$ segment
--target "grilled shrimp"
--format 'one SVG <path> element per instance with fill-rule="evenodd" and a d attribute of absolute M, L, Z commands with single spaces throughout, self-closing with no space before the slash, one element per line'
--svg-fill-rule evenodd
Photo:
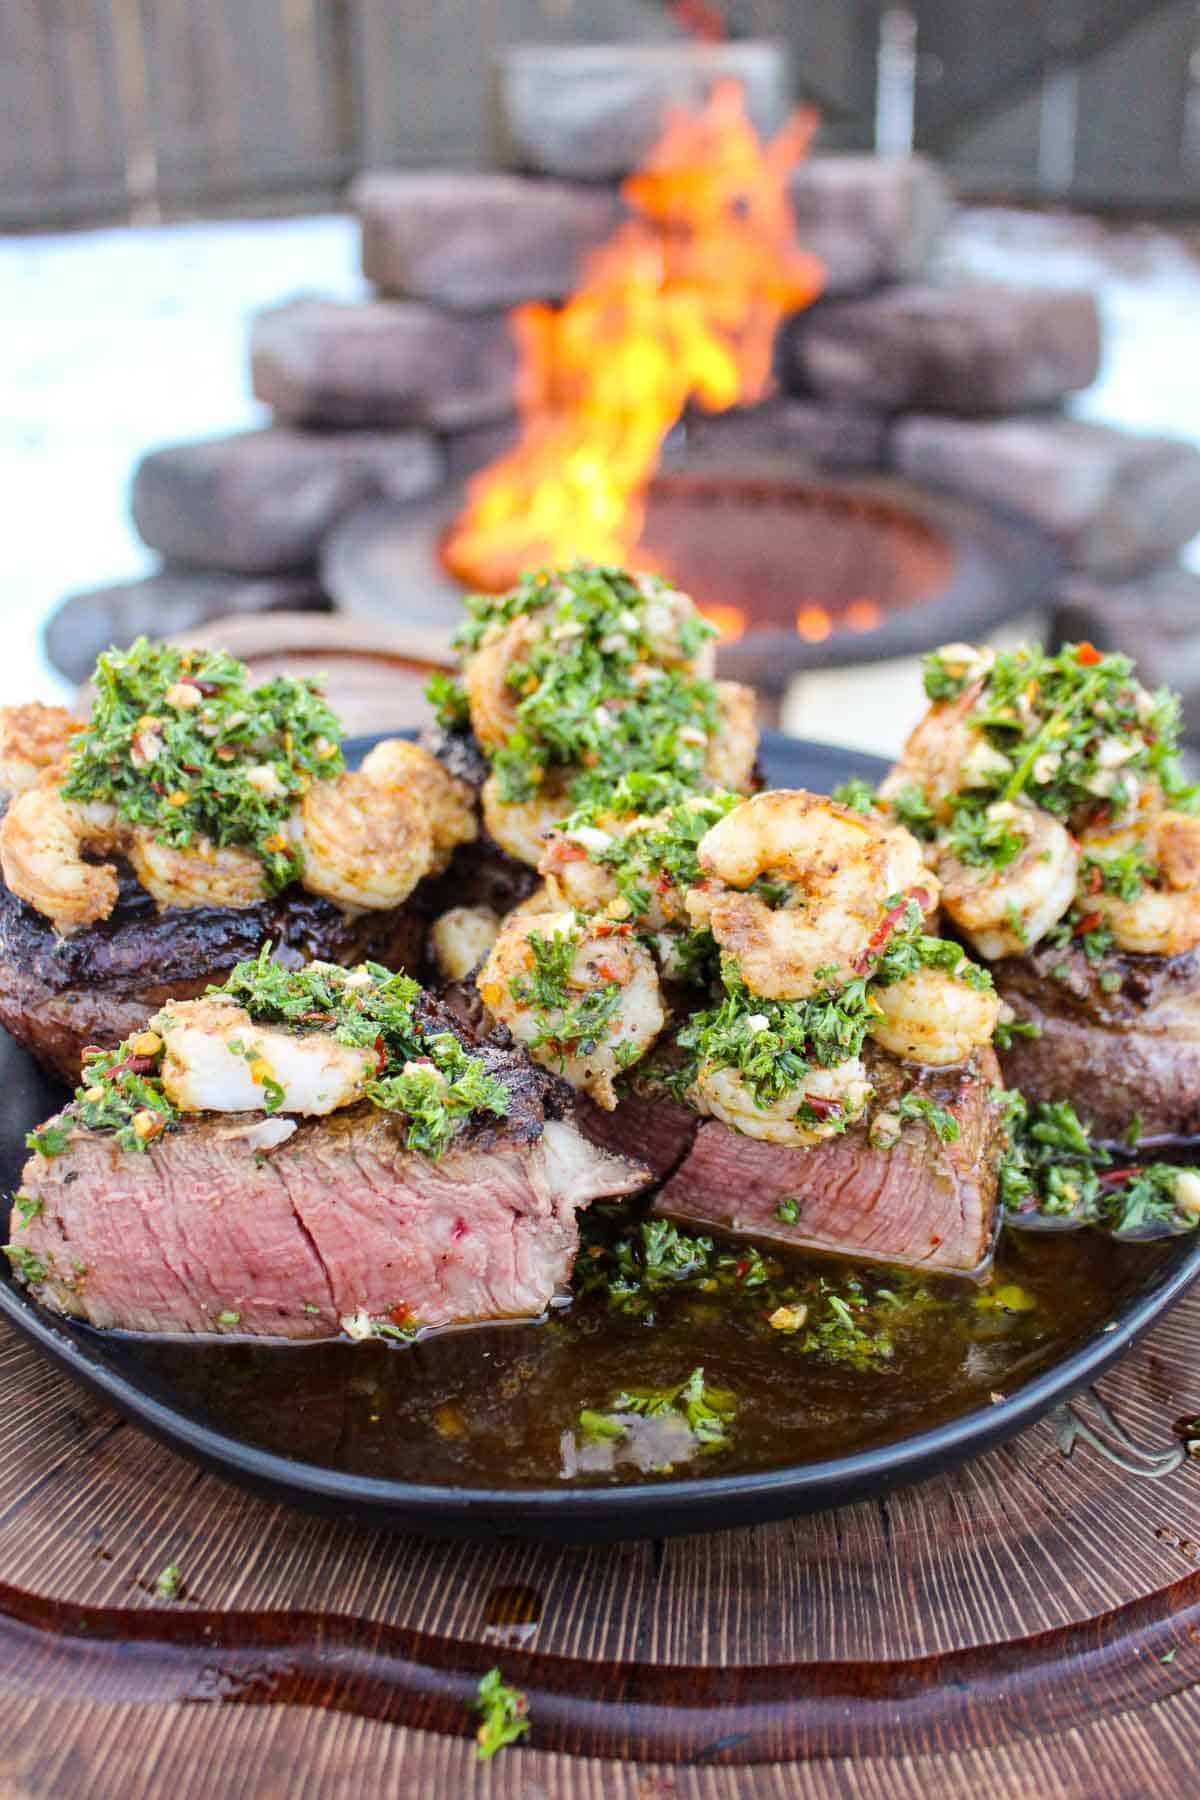
<path fill-rule="evenodd" d="M 734 957 L 751 992 L 769 999 L 802 999 L 832 984 L 843 984 L 861 967 L 886 919 L 889 898 L 911 891 L 926 910 L 936 901 L 937 883 L 924 868 L 920 845 L 906 830 L 885 827 L 837 802 L 800 790 L 762 792 L 739 805 L 709 830 L 699 844 L 699 863 L 711 877 L 689 892 L 686 905 L 694 925 L 708 924 L 721 948 Z M 761 879 L 783 889 L 775 898 L 748 890 Z"/>
<path fill-rule="evenodd" d="M 606 1110 L 617 1106 L 614 1077 L 649 1048 L 666 1023 L 657 974 L 649 953 L 636 940 L 567 912 L 507 918 L 476 983 L 485 1005 L 535 1060 L 561 1074 L 571 1085 L 588 1093 Z M 566 938 L 576 949 L 561 984 L 561 999 L 541 1004 L 533 996 L 533 978 L 537 972 L 534 938 L 543 946 Z"/>
<path fill-rule="evenodd" d="M 202 836 L 183 848 L 157 841 L 149 832 L 133 830 L 127 844 L 127 855 L 138 879 L 160 908 L 183 909 L 206 906 L 245 908 L 258 904 L 266 895 L 262 861 L 256 853 L 234 846 L 217 846 Z"/>
<path fill-rule="evenodd" d="M 572 909 L 582 913 L 601 912 L 617 898 L 618 888 L 612 871 L 592 858 L 596 853 L 608 849 L 622 834 L 619 828 L 608 830 L 597 824 L 555 833 L 544 848 L 538 867 L 550 899 L 550 910 Z"/>
<path fill-rule="evenodd" d="M 800 1084 L 767 1106 L 760 1106 L 737 1069 L 711 1064 L 701 1065 L 692 1092 L 700 1108 L 744 1135 L 781 1145 L 806 1146 L 838 1134 L 863 1111 L 873 1091 L 862 1061 L 855 1057 L 831 1068 L 811 1068 Z M 828 1111 L 828 1118 L 803 1120 L 798 1116 L 806 1105 L 820 1115 Z"/>
<path fill-rule="evenodd" d="M 545 616 L 536 613 L 517 616 L 501 628 L 491 627 L 481 645 L 464 665 L 463 676 L 474 734 L 485 751 L 503 747 L 515 729 L 519 692 L 507 681 L 510 669 L 525 661 L 530 651 L 546 629 Z"/>
<path fill-rule="evenodd" d="M 498 935 L 500 920 L 492 908 L 485 906 L 463 906 L 452 908 L 441 914 L 430 927 L 430 950 L 442 975 L 449 981 L 464 980 L 487 956 Z"/>
<path fill-rule="evenodd" d="M 1128 900 L 1104 891 L 1083 895 L 1081 902 L 1108 922 L 1119 949 L 1134 953 L 1168 955 L 1179 954 L 1200 945 L 1200 818 L 1168 809 L 1150 813 L 1142 806 L 1136 819 L 1106 830 L 1094 828 L 1081 833 L 1081 850 L 1098 862 L 1137 849 L 1157 873 L 1144 876 L 1139 894 Z"/>
<path fill-rule="evenodd" d="M 423 811 L 413 806 L 406 790 L 381 784 L 362 771 L 341 773 L 335 780 L 314 782 L 288 823 L 292 836 L 301 846 L 304 862 L 302 882 L 307 889 L 350 908 L 381 909 L 398 906 L 430 869 L 434 860 L 433 838 Z"/>
<path fill-rule="evenodd" d="M 362 761 L 361 772 L 377 785 L 403 792 L 428 821 L 434 850 L 433 872 L 441 872 L 458 846 L 476 839 L 478 832 L 473 793 L 468 784 L 451 775 L 431 752 L 412 742 L 391 737 L 378 744 Z"/>
<path fill-rule="evenodd" d="M 26 790 L 15 797 L 0 823 L 0 870 L 9 889 L 51 921 L 57 931 L 66 934 L 108 916 L 116 903 L 119 889 L 115 867 L 85 861 L 83 852 L 112 850 L 118 838 L 115 808 L 101 803 L 81 804 L 65 800 L 58 787 L 49 783 Z"/>
<path fill-rule="evenodd" d="M 150 1024 L 166 1046 L 160 1073 L 167 1098 L 183 1111 L 263 1111 L 268 1094 L 274 1100 L 271 1111 L 323 1115 L 357 1100 L 377 1066 L 374 1049 L 344 1045 L 326 1031 L 299 1033 L 258 1023 L 229 996 L 213 996 L 169 1004 Z"/>
<path fill-rule="evenodd" d="M 75 736 L 87 726 L 64 708 L 34 702 L 0 709 L 0 788 L 10 794 L 20 794 L 35 786 L 46 773 L 67 759 Z"/>
<path fill-rule="evenodd" d="M 484 825 L 494 842 L 510 855 L 534 868 L 538 867 L 552 831 L 571 808 L 566 792 L 566 776 L 558 771 L 551 771 L 531 800 L 520 802 L 506 802 L 500 796 L 498 778 L 493 773 L 484 783 L 481 795 Z"/>
<path fill-rule="evenodd" d="M 940 1066 L 964 1062 L 979 1047 L 990 1042 L 999 1015 L 1000 997 L 990 988 L 982 989 L 963 979 L 958 971 L 925 967 L 887 985 L 877 984 L 871 992 L 880 1014 L 868 1032 L 874 1040 L 895 1055 L 924 1064 Z"/>
<path fill-rule="evenodd" d="M 717 731 L 710 741 L 705 761 L 704 774 L 711 785 L 734 792 L 748 792 L 758 751 L 757 701 L 753 689 L 737 682 L 721 681 L 716 683 L 718 714 Z"/>
<path fill-rule="evenodd" d="M 679 666 L 696 679 L 711 679 L 715 670 L 716 657 L 715 642 L 710 638 L 705 640 L 698 650 L 687 646 L 688 624 L 697 617 L 697 609 L 691 597 L 680 590 L 672 588 L 659 589 L 650 579 L 635 576 L 635 581 L 645 598 L 641 621 L 649 657 L 660 666 Z"/>
<path fill-rule="evenodd" d="M 999 800 L 987 809 L 987 820 L 1009 826 L 1024 837 L 1023 847 L 1009 864 L 1001 868 L 970 866 L 947 854 L 940 856 L 937 867 L 943 886 L 942 901 L 947 913 L 982 957 L 989 961 L 1033 947 L 1064 915 L 1074 899 L 1080 856 L 1078 845 L 1064 825 L 1038 807 Z"/>

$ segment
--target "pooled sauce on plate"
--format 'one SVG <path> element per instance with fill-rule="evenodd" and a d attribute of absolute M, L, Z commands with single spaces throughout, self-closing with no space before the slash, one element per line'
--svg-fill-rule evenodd
<path fill-rule="evenodd" d="M 982 1286 L 954 1277 L 921 1277 L 925 1300 L 897 1312 L 892 1355 L 857 1367 L 802 1348 L 805 1332 L 785 1333 L 765 1325 L 752 1293 L 734 1301 L 681 1288 L 655 1293 L 656 1324 L 612 1309 L 602 1294 L 587 1294 L 543 1322 L 482 1326 L 437 1333 L 409 1345 L 336 1341 L 310 1345 L 144 1338 L 82 1330 L 110 1366 L 191 1416 L 266 1451 L 358 1475 L 407 1482 L 502 1488 L 653 1481 L 662 1477 L 619 1458 L 610 1470 L 569 1470 L 584 1408 L 604 1412 L 622 1391 L 678 1387 L 699 1366 L 707 1384 L 734 1393 L 738 1405 L 728 1444 L 674 1461 L 674 1478 L 713 1476 L 806 1462 L 882 1446 L 989 1403 L 1084 1343 L 1182 1248 L 1178 1241 L 1124 1245 L 1088 1230 L 1063 1233 L 1003 1233 L 991 1281 Z M 855 1274 L 869 1291 L 903 1289 L 894 1271 L 866 1270 L 826 1258 L 787 1258 L 788 1274 L 810 1282 L 822 1275 L 840 1292 Z"/>

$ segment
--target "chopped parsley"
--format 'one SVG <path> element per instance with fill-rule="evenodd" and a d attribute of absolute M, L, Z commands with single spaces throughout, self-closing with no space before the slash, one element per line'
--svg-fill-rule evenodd
<path fill-rule="evenodd" d="M 270 945 L 265 945 L 257 958 L 239 964 L 216 993 L 231 994 L 255 1020 L 292 1026 L 310 1024 L 330 1032 L 339 1043 L 375 1050 L 379 1069 L 365 1084 L 364 1096 L 382 1109 L 407 1116 L 406 1146 L 436 1159 L 441 1156 L 461 1125 L 476 1112 L 504 1116 L 508 1102 L 504 1084 L 488 1072 L 482 1059 L 467 1052 L 451 1032 L 430 1030 L 413 1009 L 422 989 L 410 978 L 369 961 L 352 970 L 328 963 L 311 963 L 300 970 L 287 970 L 270 960 Z"/>
<path fill-rule="evenodd" d="M 530 1729 L 531 1722 L 527 1697 L 524 1693 L 504 1682 L 499 1667 L 494 1667 L 481 1678 L 472 1708 L 482 1716 L 476 1735 L 476 1756 L 479 1761 L 488 1760 L 502 1748 L 515 1742 Z"/>
<path fill-rule="evenodd" d="M 99 657 L 94 678 L 95 698 L 90 722 L 75 744 L 62 793 L 72 801 L 113 803 L 123 819 L 148 831 L 157 841 L 183 848 L 204 837 L 219 846 L 238 845 L 254 849 L 262 860 L 266 890 L 275 892 L 302 874 L 302 855 L 282 831 L 285 821 L 313 782 L 334 777 L 343 769 L 340 723 L 312 681 L 278 675 L 253 687 L 246 667 L 226 652 L 182 649 L 140 638 L 126 651 L 111 650 Z"/>
<path fill-rule="evenodd" d="M 437 721 L 446 730 L 463 729 L 469 722 L 469 704 L 466 689 L 460 681 L 445 671 L 436 671 L 429 680 L 425 692 L 434 708 Z"/>
<path fill-rule="evenodd" d="M 224 984 L 208 992 L 233 996 L 254 1020 L 302 1030 L 307 1026 L 327 1031 L 340 1043 L 375 1050 L 377 1068 L 363 1086 L 364 1097 L 380 1108 L 407 1118 L 406 1147 L 438 1160 L 463 1124 L 475 1114 L 505 1115 L 509 1100 L 503 1083 L 488 1072 L 484 1060 L 466 1051 L 452 1032 L 431 1029 L 413 1008 L 422 991 L 410 978 L 368 961 L 352 970 L 319 961 L 291 971 L 270 960 L 270 945 L 264 945 L 258 957 L 238 964 Z M 115 1049 L 85 1051 L 81 1084 L 61 1120 L 37 1133 L 31 1146 L 47 1157 L 66 1150 L 73 1125 L 112 1132 L 121 1150 L 145 1151 L 159 1136 L 180 1124 L 180 1114 L 165 1095 L 160 1073 L 166 1044 L 154 1025 L 168 1027 L 170 1014 L 164 1013 Z M 266 1068 L 257 1078 L 263 1087 L 263 1112 L 276 1112 L 287 1096 Z M 234 1039 L 229 1047 L 255 1064 L 260 1058 L 257 1046 Z"/>
<path fill-rule="evenodd" d="M 51 1123 L 27 1133 L 25 1141 L 26 1147 L 47 1158 L 61 1154 L 66 1148 L 70 1138 L 70 1127 L 56 1122 Z"/>
<path fill-rule="evenodd" d="M 1140 844 L 1131 849 L 1102 857 L 1092 852 L 1084 854 L 1080 869 L 1080 887 L 1085 892 L 1105 892 L 1128 902 L 1138 899 L 1146 882 L 1154 882 L 1159 873 L 1156 865 L 1147 858 Z"/>
<path fill-rule="evenodd" d="M 178 1597 L 182 1587 L 182 1572 L 177 1564 L 172 1563 L 164 1567 L 156 1578 L 154 1585 L 154 1593 L 159 1599 L 169 1600 Z"/>
<path fill-rule="evenodd" d="M 574 969 L 576 954 L 584 936 L 579 926 L 546 938 L 536 930 L 529 933 L 528 943 L 534 961 L 531 973 L 512 976 L 508 984 L 514 1000 L 533 1009 L 538 1031 L 528 1042 L 530 1052 L 547 1049 L 564 1065 L 567 1059 L 592 1054 L 608 1035 L 621 1004 L 622 985 L 615 977 L 605 978 L 603 958 L 593 965 L 597 979 L 593 985 L 582 986 Z M 636 1058 L 636 1046 L 625 1046 Z"/>
<path fill-rule="evenodd" d="M 798 1223 L 801 1217 L 802 1207 L 801 1201 L 795 1196 L 789 1195 L 780 1200 L 776 1206 L 774 1216 L 779 1222 L 790 1225 Z"/>
<path fill-rule="evenodd" d="M 528 802 L 553 766 L 572 769 L 571 804 L 610 803 L 614 786 L 636 771 L 659 777 L 662 805 L 701 787 L 707 750 L 718 724 L 716 684 L 694 675 L 686 665 L 715 634 L 715 628 L 693 610 L 678 619 L 678 660 L 667 664 L 652 639 L 647 617 L 650 602 L 675 591 L 662 578 L 579 562 L 566 570 L 531 573 L 505 596 L 467 596 L 467 617 L 454 642 L 468 653 L 478 648 L 489 631 L 520 616 L 536 616 L 543 626 L 524 657 L 505 676 L 516 697 L 514 730 L 492 758 L 502 801 Z"/>
<path fill-rule="evenodd" d="M 924 968 L 942 969 L 972 987 L 986 992 L 994 986 L 990 973 L 969 961 L 959 944 L 923 932 L 923 914 L 917 901 L 894 895 L 886 902 L 885 930 L 864 971 L 838 987 L 832 984 L 809 998 L 795 1001 L 766 1000 L 750 992 L 733 957 L 725 954 L 719 964 L 724 997 L 715 1007 L 695 1011 L 677 1034 L 678 1047 L 689 1054 L 677 1067 L 661 1071 L 662 1082 L 677 1099 L 686 1099 L 702 1067 L 734 1069 L 759 1108 L 768 1108 L 799 1087 L 812 1068 L 829 1069 L 858 1057 L 878 1011 L 872 986 L 889 986 Z M 841 1101 L 815 1096 L 805 1099 L 796 1116 L 801 1123 L 844 1129 L 855 1117 Z"/>
<path fill-rule="evenodd" d="M 982 803 L 974 795 L 959 795 L 953 801 L 953 822 L 940 841 L 946 853 L 967 866 L 1000 869 L 1007 867 L 1018 857 L 1028 842 L 1028 832 L 1020 828 L 1021 818 L 1013 819 L 1011 808 L 1002 803 L 998 806 Z"/>
<path fill-rule="evenodd" d="M 672 1294 L 717 1298 L 751 1322 L 756 1330 L 776 1332 L 793 1350 L 862 1369 L 888 1361 L 893 1354 L 897 1338 L 935 1299 L 914 1274 L 897 1271 L 861 1272 L 836 1281 L 809 1268 L 796 1267 L 749 1244 L 690 1233 L 662 1218 L 631 1220 L 625 1208 L 594 1206 L 581 1216 L 582 1246 L 576 1261 L 572 1284 L 577 1297 L 602 1299 L 609 1310 L 648 1326 L 657 1323 L 661 1302 Z"/>
<path fill-rule="evenodd" d="M 876 809 L 876 791 L 872 784 L 861 778 L 850 779 L 834 788 L 832 794 L 834 800 L 864 815 L 871 815 Z"/>
<path fill-rule="evenodd" d="M 1114 1168 L 1112 1154 L 1092 1138 L 1088 1128 L 1068 1101 L 1029 1104 L 1018 1090 L 997 1090 L 993 1097 L 1004 1105 L 1007 1145 L 999 1168 L 999 1196 L 1006 1210 L 1021 1217 L 1039 1216 L 1082 1224 L 1099 1224 L 1116 1235 L 1154 1235 L 1195 1229 L 1200 1214 L 1188 1202 L 1190 1189 L 1198 1181 L 1193 1170 L 1155 1162 Z"/>
<path fill-rule="evenodd" d="M 896 1110 L 901 1121 L 923 1119 L 942 1145 L 958 1141 L 961 1134 L 960 1125 L 954 1114 L 938 1104 L 929 1096 L 913 1089 L 903 1095 Z"/>
<path fill-rule="evenodd" d="M 982 807 L 994 800 L 1025 798 L 1060 819 L 1080 823 L 1105 810 L 1117 817 L 1137 794 L 1133 778 L 1160 784 L 1169 804 L 1193 811 L 1200 802 L 1200 790 L 1182 781 L 1178 761 L 1180 701 L 1165 688 L 1151 694 L 1134 678 L 1132 660 L 1123 655 L 1099 653 L 1089 644 L 1069 644 L 1053 655 L 1034 644 L 996 654 L 990 664 L 969 678 L 979 689 L 965 717 L 994 755 L 975 759 L 970 784 Z M 936 652 L 925 664 L 925 690 L 934 701 L 957 699 L 966 689 L 969 677 L 954 674 Z"/>
<path fill-rule="evenodd" d="M 744 796 L 727 792 L 715 792 L 679 800 L 651 816 L 639 816 L 635 823 L 614 836 L 610 845 L 590 853 L 592 861 L 611 870 L 619 892 L 629 904 L 632 917 L 648 913 L 655 895 L 670 892 L 681 895 L 703 877 L 697 854 L 699 843 L 711 827 L 743 801 Z M 611 796 L 607 803 L 579 809 L 567 821 L 567 833 L 592 823 L 603 823 L 617 811 Z M 648 785 L 636 782 L 625 784 L 627 789 Z"/>
<path fill-rule="evenodd" d="M 47 1280 L 49 1276 L 49 1268 L 43 1260 L 26 1246 L 10 1242 L 2 1247 L 14 1269 L 27 1284 L 35 1284 Z"/>
<path fill-rule="evenodd" d="M 613 1397 L 605 1410 L 584 1409 L 579 1416 L 579 1434 L 583 1442 L 620 1438 L 629 1434 L 633 1423 L 637 1418 L 673 1417 L 685 1424 L 695 1446 L 702 1452 L 713 1453 L 729 1446 L 737 1405 L 736 1395 L 730 1390 L 711 1386 L 705 1382 L 703 1367 L 695 1367 L 685 1381 L 670 1388 L 625 1390 Z M 659 1464 L 659 1472 L 669 1472 L 670 1463 Z"/>

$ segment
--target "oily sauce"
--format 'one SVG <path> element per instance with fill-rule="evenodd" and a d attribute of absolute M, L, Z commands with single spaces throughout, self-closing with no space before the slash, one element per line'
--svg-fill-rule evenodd
<path fill-rule="evenodd" d="M 683 1290 L 656 1296 L 655 1323 L 612 1309 L 602 1293 L 588 1294 L 541 1321 L 436 1332 L 411 1344 L 330 1342 L 315 1345 L 164 1339 L 102 1333 L 106 1360 L 196 1419 L 272 1453 L 349 1473 L 397 1481 L 502 1488 L 640 1481 L 766 1469 L 879 1447 L 986 1404 L 1076 1348 L 1149 1282 L 1177 1247 L 1169 1243 L 1124 1244 L 1087 1229 L 1063 1233 L 1004 1233 L 990 1281 L 925 1277 L 925 1303 L 900 1317 L 891 1357 L 857 1366 L 802 1348 L 802 1334 L 772 1330 L 751 1295 L 735 1300 Z M 692 1446 L 681 1455 L 676 1437 L 664 1456 L 618 1457 L 605 1469 L 577 1456 L 581 1410 L 605 1410 L 622 1390 L 674 1387 L 700 1366 L 708 1382 L 737 1396 L 731 1440 L 715 1450 Z M 887 1284 L 889 1272 L 859 1270 L 825 1257 L 791 1259 L 796 1277 L 839 1284 L 857 1272 L 868 1286 Z"/>

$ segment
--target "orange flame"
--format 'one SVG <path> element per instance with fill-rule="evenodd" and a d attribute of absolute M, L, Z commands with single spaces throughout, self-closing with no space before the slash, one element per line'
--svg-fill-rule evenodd
<path fill-rule="evenodd" d="M 760 399 L 769 389 L 774 338 L 782 317 L 813 300 L 822 285 L 821 264 L 797 245 L 786 178 L 812 137 L 816 115 L 799 112 L 771 143 L 764 145 L 746 116 L 739 83 L 720 81 L 701 112 L 676 116 L 641 170 L 625 181 L 622 193 L 633 214 L 587 261 L 581 286 L 561 309 L 530 303 L 511 314 L 519 352 L 518 402 L 522 428 L 516 446 L 470 483 L 467 505 L 441 545 L 445 565 L 464 582 L 493 591 L 506 587 L 525 567 L 573 560 L 627 563 L 642 534 L 645 490 L 658 465 L 663 440 L 691 398 L 711 412 Z"/>

